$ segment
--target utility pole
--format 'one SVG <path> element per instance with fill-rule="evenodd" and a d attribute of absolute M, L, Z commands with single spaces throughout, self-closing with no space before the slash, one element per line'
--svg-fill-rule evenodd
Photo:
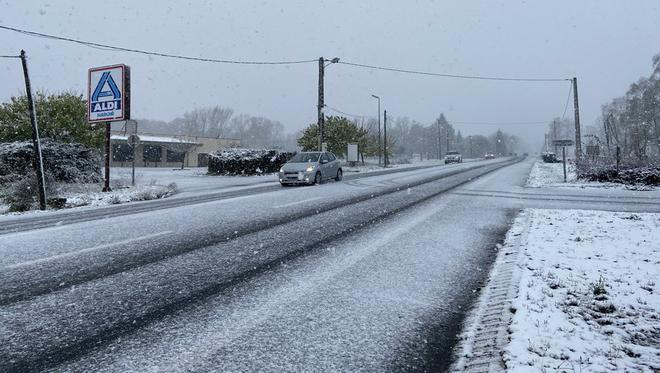
<path fill-rule="evenodd" d="M 385 109 L 384 114 L 384 136 L 383 140 L 384 144 L 384 167 L 386 168 L 388 164 L 388 160 L 387 143 L 387 112 Z"/>
<path fill-rule="evenodd" d="M 382 151 L 381 136 L 381 129 L 380 118 L 381 114 L 380 103 L 380 97 L 376 95 L 372 94 L 371 96 L 376 99 L 378 100 L 378 152 L 379 166 L 382 166 L 381 151 Z"/>
<path fill-rule="evenodd" d="M 323 57 L 319 57 L 319 70 L 318 93 L 318 102 L 317 107 L 318 123 L 319 137 L 318 150 L 321 151 L 322 149 L 322 144 L 324 141 L 324 116 L 323 112 L 324 104 L 324 62 L 325 62 Z"/>
<path fill-rule="evenodd" d="M 449 134 L 449 127 L 446 123 L 445 125 L 445 129 L 446 141 L 446 152 L 450 151 L 449 150 L 449 141 L 450 143 Z"/>
<path fill-rule="evenodd" d="M 441 157 L 441 131 L 439 118 L 437 121 L 436 119 L 437 135 L 437 159 L 439 160 Z"/>
<path fill-rule="evenodd" d="M 46 196 L 42 154 L 40 144 L 39 134 L 35 108 L 31 89 L 25 51 L 21 50 L 20 56 L 22 63 L 26 88 L 26 93 L 28 104 L 28 108 L 32 129 L 33 153 L 33 166 L 36 172 L 38 187 L 39 205 L 41 210 L 46 210 Z"/>
<path fill-rule="evenodd" d="M 474 157 L 473 156 L 472 138 L 472 137 L 473 136 L 469 136 L 470 153 L 470 158 Z"/>
<path fill-rule="evenodd" d="M 578 94 L 577 77 L 573 77 L 572 81 L 573 85 L 574 103 L 575 127 L 575 153 L 576 163 L 579 163 L 581 155 L 581 139 L 580 126 L 579 109 Z"/>
<path fill-rule="evenodd" d="M 553 141 L 556 140 L 558 140 L 557 135 L 557 121 L 555 118 L 553 121 Z M 554 153 L 557 154 L 558 150 L 558 148 L 555 144 L 554 149 Z"/>

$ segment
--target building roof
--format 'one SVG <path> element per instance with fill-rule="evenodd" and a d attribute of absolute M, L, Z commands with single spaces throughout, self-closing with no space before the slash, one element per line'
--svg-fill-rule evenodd
<path fill-rule="evenodd" d="M 199 143 L 182 139 L 171 137 L 145 135 L 138 134 L 139 138 L 140 138 L 140 142 L 157 143 L 174 143 L 181 144 L 202 145 Z M 128 135 L 123 135 L 111 134 L 111 140 L 120 141 L 128 141 Z"/>

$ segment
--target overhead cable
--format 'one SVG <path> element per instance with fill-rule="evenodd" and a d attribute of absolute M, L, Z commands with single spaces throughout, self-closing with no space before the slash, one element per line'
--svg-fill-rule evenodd
<path fill-rule="evenodd" d="M 141 54 L 155 56 L 196 61 L 229 64 L 260 65 L 282 65 L 301 64 L 317 62 L 317 59 L 290 61 L 256 61 L 238 60 L 220 59 L 197 57 L 157 52 L 116 46 L 81 40 L 42 33 L 21 29 L 0 25 L 0 29 L 12 31 L 31 36 L 75 43 L 91 47 Z"/>

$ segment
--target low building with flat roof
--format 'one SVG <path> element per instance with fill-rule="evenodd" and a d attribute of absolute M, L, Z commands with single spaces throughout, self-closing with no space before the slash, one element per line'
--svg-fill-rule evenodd
<path fill-rule="evenodd" d="M 111 135 L 111 167 L 126 167 L 131 165 L 134 157 L 136 167 L 206 167 L 208 163 L 208 154 L 222 148 L 240 146 L 240 140 L 236 139 L 202 137 L 198 136 L 143 134 L 137 133 L 140 139 L 134 150 L 128 143 L 129 135 L 119 131 L 114 131 Z"/>

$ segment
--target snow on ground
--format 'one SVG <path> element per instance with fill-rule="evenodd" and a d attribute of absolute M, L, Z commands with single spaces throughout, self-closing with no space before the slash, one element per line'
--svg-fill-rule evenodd
<path fill-rule="evenodd" d="M 55 187 L 56 191 L 47 194 L 47 198 L 56 197 L 67 198 L 63 208 L 92 207 L 96 207 L 138 201 L 150 200 L 169 197 L 177 192 L 177 188 L 176 184 L 172 183 L 166 186 L 153 183 L 146 184 L 137 184 L 134 186 L 128 186 L 117 182 L 111 183 L 111 192 L 102 192 L 102 184 L 59 184 Z M 43 211 L 37 210 L 38 206 L 34 207 L 32 210 L 20 212 L 10 212 L 10 206 L 0 203 L 0 214 L 15 215 L 22 215 L 28 213 L 43 213 Z M 49 206 L 49 210 L 53 209 Z"/>
<path fill-rule="evenodd" d="M 171 184 L 167 186 L 159 185 L 138 185 L 131 187 L 116 188 L 109 192 L 102 192 L 95 183 L 92 190 L 72 192 L 65 192 L 58 195 L 67 199 L 66 204 L 67 208 L 86 206 L 94 207 L 115 204 L 164 198 L 176 193 L 176 185 Z M 84 185 L 78 187 L 88 187 L 91 185 Z"/>
<path fill-rule="evenodd" d="M 574 165 L 571 163 L 567 163 L 566 167 L 567 171 L 567 184 L 563 183 L 563 163 L 546 163 L 539 160 L 532 167 L 526 186 L 531 187 L 560 186 L 565 186 L 570 183 L 573 184 L 576 182 L 577 178 Z"/>
<path fill-rule="evenodd" d="M 660 266 L 660 214 L 642 213 L 637 214 L 586 210 L 531 210 L 524 211 L 516 220 L 513 229 L 527 229 L 519 264 L 521 273 L 518 296 L 512 301 L 515 312 L 510 328 L 511 340 L 504 352 L 504 360 L 508 369 L 513 372 L 546 371 L 660 371 Z"/>

